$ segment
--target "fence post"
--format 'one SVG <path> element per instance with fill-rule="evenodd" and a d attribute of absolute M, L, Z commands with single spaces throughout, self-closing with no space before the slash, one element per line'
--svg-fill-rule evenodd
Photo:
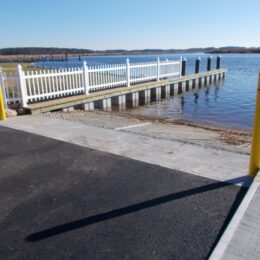
<path fill-rule="evenodd" d="M 22 67 L 19 63 L 17 66 L 17 73 L 18 79 L 20 90 L 22 101 L 22 107 L 27 107 L 27 92 L 25 80 L 24 75 L 24 71 L 23 73 Z"/>
<path fill-rule="evenodd" d="M 4 74 L 1 67 L 0 68 L 0 88 L 2 88 L 2 93 L 3 97 L 4 107 L 7 108 L 7 104 L 6 93 L 4 82 Z"/>
<path fill-rule="evenodd" d="M 258 85 L 256 102 L 256 106 L 254 124 L 253 135 L 251 152 L 250 165 L 250 167 L 249 172 L 250 176 L 255 177 L 255 176 L 260 169 L 260 70 L 259 72 L 258 81 Z"/>
<path fill-rule="evenodd" d="M 181 79 L 182 69 L 182 56 L 180 56 L 179 67 L 179 76 Z"/>
<path fill-rule="evenodd" d="M 160 79 L 160 59 L 158 56 L 157 61 L 157 80 L 159 83 Z"/>
<path fill-rule="evenodd" d="M 88 67 L 86 61 L 83 61 L 83 76 L 84 90 L 84 94 L 87 95 L 89 94 L 89 76 Z"/>
<path fill-rule="evenodd" d="M 126 79 L 127 87 L 130 87 L 130 66 L 129 59 L 126 59 Z"/>
<path fill-rule="evenodd" d="M 172 73 L 171 72 L 170 68 L 171 69 L 169 66 L 168 66 L 166 66 L 165 73 L 166 75 Z M 167 57 L 165 60 L 166 64 L 170 61 L 169 60 Z M 166 77 L 167 77 L 168 76 L 166 76 Z"/>

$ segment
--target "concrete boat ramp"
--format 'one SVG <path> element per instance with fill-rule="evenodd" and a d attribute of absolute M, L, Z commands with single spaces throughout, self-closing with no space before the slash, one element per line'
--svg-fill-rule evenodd
<path fill-rule="evenodd" d="M 250 135 L 237 132 L 237 136 L 246 136 L 242 141 L 230 142 L 223 140 L 224 132 L 196 127 L 158 122 L 100 112 L 76 112 L 62 113 L 62 112 L 12 118 L 0 123 L 0 172 L 0 210 L 1 228 L 0 241 L 1 245 L 0 254 L 1 259 L 61 259 L 208 259 L 211 254 L 211 259 L 256 259 L 259 255 L 257 243 L 259 237 L 257 217 L 259 210 L 257 206 L 259 191 L 257 181 L 247 176 L 249 156 Z M 83 113 L 92 113 L 91 116 L 84 117 Z"/>

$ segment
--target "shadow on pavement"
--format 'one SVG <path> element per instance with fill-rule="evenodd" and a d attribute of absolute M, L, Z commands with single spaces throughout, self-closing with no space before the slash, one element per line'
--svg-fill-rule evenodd
<path fill-rule="evenodd" d="M 28 242 L 34 242 L 58 235 L 67 232 L 77 229 L 100 222 L 119 217 L 159 205 L 190 196 L 222 188 L 236 184 L 241 184 L 242 186 L 237 195 L 235 200 L 221 229 L 215 242 L 210 251 L 211 252 L 224 231 L 245 194 L 245 187 L 243 187 L 244 184 L 248 184 L 248 176 L 244 176 L 236 178 L 223 182 L 218 182 L 184 191 L 174 193 L 139 203 L 125 207 L 88 217 L 77 220 L 60 225 L 44 230 L 31 234 L 24 239 Z"/>

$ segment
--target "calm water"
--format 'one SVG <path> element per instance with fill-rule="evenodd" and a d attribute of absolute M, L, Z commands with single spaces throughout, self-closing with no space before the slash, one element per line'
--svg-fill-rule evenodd
<path fill-rule="evenodd" d="M 246 129 L 251 129 L 253 124 L 253 118 L 257 85 L 258 70 L 260 67 L 260 54 L 230 54 L 222 55 L 222 68 L 227 68 L 228 70 L 225 80 L 219 84 L 213 84 L 205 89 L 205 87 L 195 91 L 186 92 L 183 96 L 178 96 L 142 107 L 129 111 L 132 113 L 153 116 L 158 116 L 164 118 L 174 118 L 187 119 L 200 122 L 204 122 L 233 127 L 238 127 Z M 131 62 L 150 61 L 155 61 L 158 55 L 133 55 L 135 56 L 108 56 L 84 57 L 88 64 L 93 65 L 117 63 L 125 62 L 125 58 L 129 58 Z M 181 55 L 186 58 L 187 58 L 187 73 L 194 73 L 195 57 L 201 56 L 201 71 L 206 71 L 206 59 L 208 55 L 200 54 Z M 70 58 L 68 62 L 42 62 L 37 65 L 44 67 L 74 67 L 82 65 L 77 58 Z M 180 55 L 159 55 L 162 60 L 167 59 L 179 59 Z M 213 66 L 215 66 L 216 55 L 212 55 L 213 59 Z"/>

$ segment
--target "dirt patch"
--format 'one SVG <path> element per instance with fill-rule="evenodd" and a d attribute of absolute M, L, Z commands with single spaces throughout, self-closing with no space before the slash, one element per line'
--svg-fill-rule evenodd
<path fill-rule="evenodd" d="M 245 135 L 238 132 L 222 131 L 220 134 L 220 140 L 224 143 L 231 145 L 240 146 L 250 146 L 251 142 L 251 135 Z"/>
<path fill-rule="evenodd" d="M 252 133 L 249 131 L 241 129 L 227 127 L 223 127 L 205 123 L 201 123 L 193 122 L 187 120 L 177 119 L 178 120 L 170 119 L 164 119 L 155 117 L 139 115 L 132 115 L 121 113 L 120 114 L 121 116 L 125 116 L 130 118 L 132 117 L 137 118 L 140 120 L 149 121 L 155 123 L 174 125 L 179 125 L 196 128 L 203 129 L 209 131 L 216 132 L 220 135 L 219 140 L 224 143 L 229 145 L 240 146 L 250 146 L 252 137 Z"/>

